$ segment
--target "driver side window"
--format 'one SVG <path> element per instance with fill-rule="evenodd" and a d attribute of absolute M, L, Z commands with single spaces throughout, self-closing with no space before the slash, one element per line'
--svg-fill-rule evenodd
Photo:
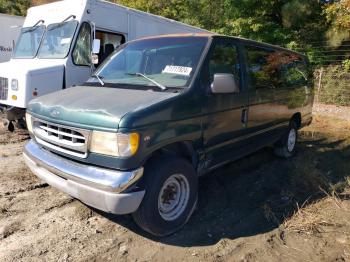
<path fill-rule="evenodd" d="M 224 73 L 233 74 L 237 83 L 240 83 L 240 66 L 238 52 L 237 48 L 235 45 L 228 43 L 218 43 L 215 47 L 211 55 L 209 62 L 209 71 L 210 83 L 212 83 L 214 79 L 214 75 L 218 73 Z"/>

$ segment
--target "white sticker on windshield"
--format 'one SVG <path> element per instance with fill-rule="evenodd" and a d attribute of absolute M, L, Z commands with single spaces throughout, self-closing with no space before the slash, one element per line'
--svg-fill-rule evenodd
<path fill-rule="evenodd" d="M 61 45 L 70 44 L 71 40 L 70 38 L 63 38 L 61 41 Z"/>
<path fill-rule="evenodd" d="M 163 73 L 169 73 L 182 75 L 189 76 L 192 70 L 192 68 L 190 67 L 179 66 L 167 65 L 162 72 Z"/>

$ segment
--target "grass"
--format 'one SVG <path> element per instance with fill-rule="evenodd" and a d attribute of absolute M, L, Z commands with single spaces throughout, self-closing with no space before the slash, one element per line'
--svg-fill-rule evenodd
<path fill-rule="evenodd" d="M 350 212 L 344 203 L 343 197 L 350 189 L 350 125 L 347 121 L 316 117 L 314 123 L 300 132 L 300 142 L 298 146 L 298 154 L 286 163 L 287 167 L 286 170 L 285 179 L 281 181 L 279 201 L 274 201 L 268 200 L 261 208 L 266 219 L 274 224 L 281 225 L 283 229 L 290 231 L 307 234 L 322 233 L 325 227 L 334 226 L 338 226 L 332 216 L 332 211 L 335 208 L 347 213 L 350 218 Z"/>

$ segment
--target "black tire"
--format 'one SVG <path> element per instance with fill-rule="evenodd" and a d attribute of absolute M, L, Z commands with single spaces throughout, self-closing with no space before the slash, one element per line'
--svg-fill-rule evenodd
<path fill-rule="evenodd" d="M 286 132 L 275 145 L 274 147 L 274 151 L 275 155 L 276 155 L 283 158 L 289 158 L 293 156 L 295 154 L 296 150 L 296 145 L 298 138 L 298 129 L 296 123 L 293 121 L 291 121 L 287 131 Z M 290 141 L 291 137 L 295 138 L 293 143 Z"/>
<path fill-rule="evenodd" d="M 144 185 L 146 192 L 143 200 L 138 209 L 132 216 L 137 225 L 141 227 L 144 230 L 156 236 L 165 236 L 170 235 L 184 226 L 192 214 L 196 206 L 198 197 L 198 180 L 197 175 L 192 165 L 187 161 L 181 158 L 172 156 L 173 157 L 158 157 L 153 159 L 145 166 Z M 163 197 L 159 199 L 161 191 L 163 192 L 162 197 L 167 192 L 166 189 L 170 188 L 170 190 L 175 187 L 168 187 L 164 190 L 164 185 L 169 183 L 174 178 L 181 175 L 179 185 L 183 183 L 189 186 L 184 188 L 189 188 L 189 193 L 185 194 L 175 194 L 175 196 L 180 195 L 185 196 L 184 199 L 188 199 L 184 205 L 175 205 L 177 208 L 181 206 L 178 216 L 172 220 L 163 218 L 166 214 L 159 210 L 160 205 L 165 205 L 166 202 L 162 201 L 158 203 Z M 169 196 L 173 196 L 172 191 Z M 180 191 L 187 191 L 182 189 Z"/>
<path fill-rule="evenodd" d="M 12 121 L 11 120 L 8 124 L 7 128 L 9 132 L 12 132 L 10 133 L 14 132 L 15 128 L 15 127 Z"/>
<path fill-rule="evenodd" d="M 25 118 L 20 118 L 22 119 L 18 119 L 16 122 L 16 127 L 19 129 L 27 130 L 25 129 L 27 129 L 27 127 L 26 123 Z"/>

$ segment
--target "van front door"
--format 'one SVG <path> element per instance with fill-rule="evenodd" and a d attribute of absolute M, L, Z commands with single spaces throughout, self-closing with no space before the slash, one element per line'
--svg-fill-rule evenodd
<path fill-rule="evenodd" d="M 248 94 L 244 85 L 245 82 L 241 64 L 242 58 L 238 41 L 224 38 L 219 39 L 215 39 L 210 50 L 202 71 L 202 82 L 205 87 L 206 97 L 203 101 L 203 109 L 205 116 L 203 128 L 203 139 L 206 157 L 206 168 L 212 168 L 239 157 L 244 152 L 243 137 L 245 132 L 247 117 Z M 214 75 L 218 73 L 226 73 L 233 74 L 237 83 L 239 83 L 240 93 L 218 94 L 212 94 L 210 91 L 210 85 L 213 83 Z"/>

